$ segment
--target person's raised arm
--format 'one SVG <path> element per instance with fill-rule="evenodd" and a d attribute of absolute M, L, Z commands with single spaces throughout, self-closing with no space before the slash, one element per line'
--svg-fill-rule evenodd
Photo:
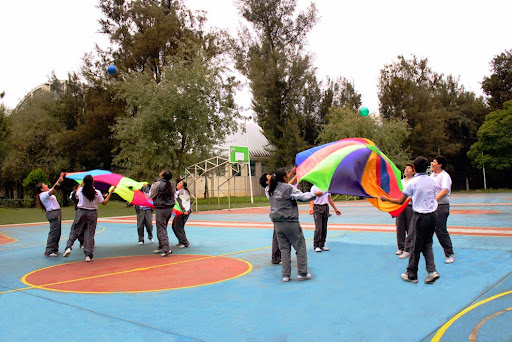
<path fill-rule="evenodd" d="M 53 186 L 49 191 L 50 196 L 51 195 L 53 195 L 57 192 L 56 191 L 55 187 L 60 186 L 60 185 L 63 180 L 65 173 L 63 172 L 61 172 L 59 178 Z"/>
<path fill-rule="evenodd" d="M 102 203 L 102 205 L 106 205 L 108 202 L 112 194 L 116 188 L 113 185 L 110 189 L 108 194 Z"/>

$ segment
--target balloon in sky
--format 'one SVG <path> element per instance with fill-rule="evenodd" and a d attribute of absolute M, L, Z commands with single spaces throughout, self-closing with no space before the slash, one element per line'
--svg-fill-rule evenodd
<path fill-rule="evenodd" d="M 359 111 L 361 116 L 367 116 L 369 113 L 369 109 L 366 107 L 361 107 Z"/>
<path fill-rule="evenodd" d="M 108 73 L 111 75 L 113 75 L 117 73 L 117 69 L 115 65 L 109 65 L 107 69 Z"/>
<path fill-rule="evenodd" d="M 80 183 L 86 175 L 92 175 L 94 182 L 94 187 L 100 191 L 107 192 L 111 186 L 115 186 L 116 188 L 114 192 L 118 194 L 121 198 L 134 205 L 140 205 L 154 208 L 152 200 L 146 198 L 143 192 L 140 189 L 148 182 L 138 182 L 122 175 L 113 173 L 109 171 L 95 169 L 97 170 L 86 171 L 82 172 L 66 173 L 65 177 L 76 181 Z"/>
<path fill-rule="evenodd" d="M 333 194 L 343 194 L 364 197 L 368 199 L 370 203 L 380 210 L 388 212 L 395 218 L 406 206 L 407 202 L 401 205 L 381 201 L 377 197 L 384 194 L 396 198 L 402 195 L 401 173 L 393 163 L 371 140 L 363 138 L 347 138 L 312 148 L 296 154 L 296 173 L 298 181 L 305 180 L 315 185 L 324 192 L 329 192 Z"/>

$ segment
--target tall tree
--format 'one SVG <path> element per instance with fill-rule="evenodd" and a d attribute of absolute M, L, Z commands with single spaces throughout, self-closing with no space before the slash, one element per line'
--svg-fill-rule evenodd
<path fill-rule="evenodd" d="M 309 129 L 317 120 L 319 101 L 319 87 L 310 55 L 305 50 L 306 35 L 318 21 L 316 8 L 313 3 L 306 10 L 295 15 L 297 0 L 238 0 L 237 3 L 240 14 L 252 27 L 243 27 L 234 48 L 237 69 L 248 78 L 252 94 L 252 108 L 265 136 L 273 148 L 273 163 L 277 165 L 287 165 L 293 163 L 295 154 L 304 149 L 316 140 L 315 133 Z"/>
<path fill-rule="evenodd" d="M 127 77 L 125 81 L 119 84 L 119 97 L 125 100 L 130 108 L 134 109 L 130 115 L 121 119 L 115 127 L 115 138 L 120 141 L 120 147 L 115 159 L 117 165 L 127 170 L 129 175 L 142 179 L 152 179 L 161 169 L 168 168 L 174 171 L 177 176 L 181 174 L 183 166 L 197 161 L 197 156 L 204 156 L 205 150 L 210 150 L 236 128 L 236 120 L 239 116 L 234 103 L 234 93 L 237 83 L 231 78 L 226 78 L 221 68 L 202 56 L 203 50 L 197 49 L 195 59 L 186 61 L 179 56 L 168 66 L 161 69 L 161 80 L 158 84 L 149 72 L 133 74 Z M 186 54 L 191 55 L 189 50 Z"/>
<path fill-rule="evenodd" d="M 492 75 L 488 77 L 485 77 L 482 83 L 482 88 L 487 96 L 487 100 L 489 105 L 493 111 L 502 108 L 504 103 L 512 99 L 512 48 L 494 57 L 490 64 L 491 65 Z"/>
<path fill-rule="evenodd" d="M 469 146 L 468 141 L 476 139 L 476 132 L 483 121 L 487 110 L 482 98 L 476 98 L 474 94 L 464 90 L 452 76 L 444 76 L 433 71 L 428 65 L 428 59 L 418 59 L 414 56 L 408 60 L 399 55 L 398 61 L 384 67 L 381 71 L 379 86 L 380 114 L 385 118 L 393 118 L 406 120 L 411 133 L 405 142 L 405 146 L 409 146 L 409 151 L 413 156 L 422 155 L 431 157 L 439 153 L 452 157 L 459 156 L 467 161 L 465 154 Z"/>
<path fill-rule="evenodd" d="M 499 109 L 490 113 L 486 116 L 484 124 L 480 128 L 478 132 L 478 141 L 473 144 L 469 150 L 468 154 L 476 166 L 481 167 L 485 165 L 487 169 L 498 171 L 507 171 L 503 174 L 509 179 L 512 171 L 512 138 L 510 134 L 512 130 L 512 100 L 503 104 L 503 109 Z"/>
<path fill-rule="evenodd" d="M 186 8 L 182 0 L 100 0 L 100 7 L 105 17 L 100 20 L 101 32 L 107 34 L 114 47 L 99 53 L 106 59 L 112 58 L 120 72 L 150 72 L 158 83 L 161 77 L 161 69 L 170 63 L 170 57 L 175 56 L 184 41 L 192 42 L 202 45 L 205 52 L 204 57 L 208 58 L 219 55 L 224 49 L 221 42 L 224 37 L 216 32 L 205 32 L 202 27 L 206 18 L 199 14 L 194 14 Z"/>

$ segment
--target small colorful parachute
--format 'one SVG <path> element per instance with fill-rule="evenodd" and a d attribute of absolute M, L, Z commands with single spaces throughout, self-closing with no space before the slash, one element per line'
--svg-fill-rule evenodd
<path fill-rule="evenodd" d="M 172 215 L 177 216 L 182 215 L 183 213 L 183 211 L 178 202 L 176 201 L 174 206 L 173 209 Z"/>
<path fill-rule="evenodd" d="M 138 182 L 122 175 L 113 173 L 109 171 L 95 169 L 95 170 L 80 172 L 66 173 L 64 177 L 77 181 L 79 184 L 87 174 L 93 177 L 95 189 L 105 192 L 109 191 L 111 186 L 115 186 L 116 188 L 114 192 L 118 194 L 121 198 L 134 205 L 140 205 L 154 208 L 152 200 L 145 197 L 144 193 L 140 189 L 148 182 Z"/>
<path fill-rule="evenodd" d="M 298 181 L 305 180 L 315 185 L 324 192 L 329 192 L 333 194 L 343 194 L 364 197 L 373 205 L 381 211 L 389 212 L 394 218 L 404 209 L 408 202 L 401 205 L 381 201 L 377 197 L 384 194 L 394 198 L 402 196 L 402 185 L 400 179 L 400 172 L 393 163 L 371 140 L 363 138 L 348 138 L 315 147 L 296 154 L 296 173 Z"/>

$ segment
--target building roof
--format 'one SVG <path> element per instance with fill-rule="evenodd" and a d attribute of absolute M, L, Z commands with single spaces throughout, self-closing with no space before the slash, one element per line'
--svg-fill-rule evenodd
<path fill-rule="evenodd" d="M 244 125 L 242 124 L 237 132 L 226 137 L 225 142 L 219 148 L 221 151 L 227 153 L 229 146 L 249 146 L 249 157 L 252 159 L 265 159 L 269 157 L 268 148 L 269 142 L 262 133 L 260 126 L 253 122 L 246 122 L 245 126 L 246 128 L 244 133 Z"/>

